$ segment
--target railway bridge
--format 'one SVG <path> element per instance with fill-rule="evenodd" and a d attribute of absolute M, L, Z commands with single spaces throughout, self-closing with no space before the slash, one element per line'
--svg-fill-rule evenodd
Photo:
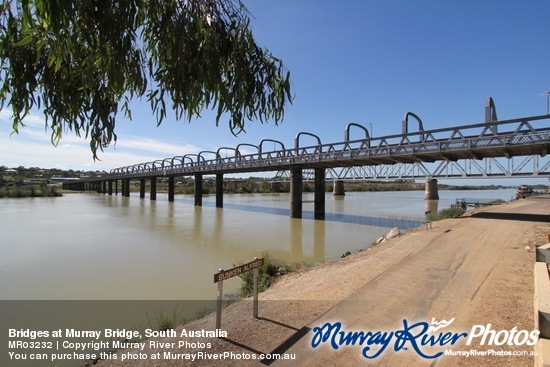
<path fill-rule="evenodd" d="M 278 178 L 290 180 L 291 193 L 290 216 L 296 218 L 302 218 L 302 180 L 310 178 L 314 183 L 314 219 L 325 219 L 325 187 L 327 178 L 335 180 L 335 189 L 342 190 L 344 179 L 371 179 L 382 178 L 405 179 L 425 178 L 429 181 L 439 177 L 550 177 L 550 160 L 546 156 L 550 148 L 550 114 L 498 121 L 493 101 L 490 97 L 485 109 L 485 122 L 446 128 L 426 130 L 422 121 L 415 113 L 407 112 L 402 122 L 402 130 L 400 134 L 378 137 L 370 136 L 368 128 L 352 122 L 346 126 L 343 141 L 324 144 L 318 136 L 308 132 L 298 132 L 292 146 L 288 147 L 282 142 L 271 139 L 262 139 L 258 145 L 240 144 L 235 147 L 221 147 L 216 151 L 206 151 L 161 159 L 112 169 L 107 176 L 62 183 L 64 188 L 78 190 L 96 190 L 110 195 L 118 193 L 118 182 L 123 196 L 130 197 L 130 180 L 140 180 L 140 197 L 145 198 L 146 180 L 150 180 L 150 200 L 156 200 L 157 177 L 168 178 L 168 199 L 173 202 L 175 177 L 194 176 L 195 205 L 201 206 L 203 175 L 216 175 L 216 207 L 223 207 L 223 175 L 228 174 L 275 171 Z M 360 131 L 364 136 L 358 139 L 351 139 L 351 129 Z M 315 145 L 302 145 L 304 138 L 316 140 Z"/>

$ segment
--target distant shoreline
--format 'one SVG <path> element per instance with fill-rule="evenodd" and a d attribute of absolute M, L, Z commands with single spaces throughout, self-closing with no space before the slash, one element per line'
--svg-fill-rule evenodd
<path fill-rule="evenodd" d="M 0 198 L 23 198 L 46 197 L 59 197 L 63 195 L 59 192 L 55 186 L 37 185 L 33 185 L 31 186 L 21 186 L 17 187 L 9 186 L 0 187 Z"/>

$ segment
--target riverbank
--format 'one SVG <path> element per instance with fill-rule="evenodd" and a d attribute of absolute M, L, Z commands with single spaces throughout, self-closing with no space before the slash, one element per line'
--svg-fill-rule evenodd
<path fill-rule="evenodd" d="M 353 365 L 365 363 L 360 347 L 344 347 L 338 352 L 327 346 L 311 349 L 311 329 L 330 321 L 339 321 L 350 330 L 395 330 L 404 319 L 422 321 L 455 319 L 452 330 L 468 330 L 474 325 L 491 323 L 494 330 L 533 330 L 533 267 L 535 246 L 545 244 L 550 228 L 547 219 L 550 203 L 550 197 L 544 196 L 485 208 L 479 208 L 462 218 L 434 222 L 431 231 L 419 228 L 365 251 L 282 277 L 276 284 L 260 295 L 259 318 L 253 320 L 251 301 L 243 301 L 229 305 L 224 309 L 222 327 L 228 334 L 227 338 L 193 338 L 193 342 L 209 343 L 203 348 L 146 348 L 143 352 L 149 354 L 171 352 L 178 354 L 203 352 L 211 354 L 229 352 L 238 355 L 256 355 L 275 352 L 295 354 L 296 361 L 276 361 L 273 365 L 305 366 L 316 365 Z M 449 356 L 437 359 L 437 366 L 533 366 L 532 356 L 508 358 L 487 355 L 467 358 Z M 420 358 L 411 351 L 397 353 L 392 350 L 377 359 L 385 366 L 433 366 L 432 361 Z M 215 330 L 215 313 L 184 326 L 186 330 Z M 160 362 L 164 366 L 216 366 L 213 360 L 203 359 L 198 361 L 172 360 Z M 100 361 L 99 366 L 156 366 L 151 360 L 124 362 L 119 359 Z M 225 359 L 218 366 L 265 366 L 259 362 Z M 516 351 L 533 350 L 528 347 L 507 346 L 499 348 Z M 462 342 L 451 348 L 455 350 L 472 349 Z M 164 342 L 177 342 L 183 338 L 160 338 Z M 477 350 L 489 350 L 488 346 L 478 346 Z"/>
<path fill-rule="evenodd" d="M 57 188 L 52 186 L 38 185 L 36 186 L 33 185 L 29 186 L 9 187 L 10 186 L 0 187 L 0 198 L 17 198 L 40 197 L 59 197 L 63 195 L 59 192 L 58 192 Z"/>

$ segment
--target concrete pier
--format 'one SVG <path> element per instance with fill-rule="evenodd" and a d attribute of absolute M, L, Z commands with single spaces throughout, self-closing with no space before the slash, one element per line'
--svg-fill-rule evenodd
<path fill-rule="evenodd" d="M 290 194 L 291 198 L 290 213 L 291 218 L 302 218 L 302 171 L 301 167 L 291 166 L 291 181 Z"/>
<path fill-rule="evenodd" d="M 145 178 L 141 178 L 143 179 L 140 179 L 140 198 L 145 198 L 146 181 Z"/>
<path fill-rule="evenodd" d="M 334 180 L 333 195 L 336 196 L 344 196 L 345 194 L 345 188 L 344 181 L 342 180 L 336 180 L 335 182 Z"/>
<path fill-rule="evenodd" d="M 423 197 L 427 200 L 439 200 L 438 190 L 438 186 L 437 182 L 439 182 L 435 179 L 427 179 L 425 189 L 425 197 Z"/>
<path fill-rule="evenodd" d="M 168 178 L 168 201 L 170 202 L 174 202 L 175 190 L 175 178 L 172 176 Z"/>
<path fill-rule="evenodd" d="M 154 176 L 152 178 L 151 176 L 150 191 L 150 199 L 151 201 L 156 200 L 157 196 L 157 178 L 158 177 Z"/>
<path fill-rule="evenodd" d="M 130 179 L 123 179 L 122 182 L 122 193 L 123 197 L 130 197 Z"/>
<path fill-rule="evenodd" d="M 216 174 L 216 179 L 215 183 L 216 187 L 216 207 L 221 208 L 223 207 L 223 174 Z"/>
<path fill-rule="evenodd" d="M 197 206 L 202 206 L 202 182 L 203 178 L 202 174 L 197 174 L 195 175 L 194 184 L 194 205 Z"/>
<path fill-rule="evenodd" d="M 314 218 L 318 220 L 325 220 L 325 200 L 326 178 L 325 180 L 326 173 L 324 168 L 315 168 L 314 199 Z"/>

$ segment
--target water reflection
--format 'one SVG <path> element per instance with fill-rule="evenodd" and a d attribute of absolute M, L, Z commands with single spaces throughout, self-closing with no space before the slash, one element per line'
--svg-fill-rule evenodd
<path fill-rule="evenodd" d="M 431 219 L 435 218 L 438 212 L 439 206 L 439 200 L 425 200 L 425 212 L 428 213 L 429 211 L 430 219 Z"/>
<path fill-rule="evenodd" d="M 377 217 L 361 215 L 345 214 L 344 207 L 342 199 L 337 199 L 336 203 L 342 203 L 342 205 L 335 205 L 336 213 L 325 213 L 325 221 L 330 221 L 344 223 L 348 223 L 389 228 L 398 227 L 404 229 L 413 228 L 422 225 L 423 221 L 398 218 L 384 217 Z M 224 203 L 224 208 L 252 212 L 279 215 L 289 217 L 290 213 L 290 209 L 246 204 Z M 314 211 L 310 210 L 302 210 L 302 219 L 314 220 Z M 211 202 L 203 202 L 203 206 L 210 207 L 216 206 Z"/>
<path fill-rule="evenodd" d="M 298 263 L 302 261 L 303 257 L 303 245 L 302 241 L 303 235 L 303 221 L 299 219 L 295 218 L 290 218 L 290 254 L 289 258 L 292 263 Z"/>
<path fill-rule="evenodd" d="M 314 262 L 322 262 L 325 258 L 325 230 L 326 230 L 324 221 L 315 221 L 314 224 Z"/>

